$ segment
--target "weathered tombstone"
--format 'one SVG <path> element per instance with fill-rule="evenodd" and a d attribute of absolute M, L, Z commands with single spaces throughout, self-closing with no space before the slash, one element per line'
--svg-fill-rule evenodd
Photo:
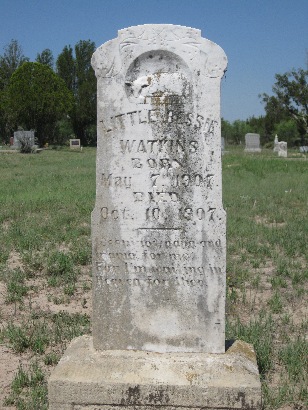
<path fill-rule="evenodd" d="M 278 139 L 278 135 L 276 133 L 274 141 L 274 145 L 273 152 L 278 152 L 278 141 L 279 143 Z"/>
<path fill-rule="evenodd" d="M 299 147 L 300 153 L 308 153 L 308 146 L 301 146 Z"/>
<path fill-rule="evenodd" d="M 277 149 L 278 155 L 278 157 L 287 157 L 287 142 L 281 141 L 280 142 L 279 141 L 277 145 L 278 151 Z"/>
<path fill-rule="evenodd" d="M 70 139 L 70 149 L 79 149 L 79 150 L 81 149 L 80 140 L 81 139 Z"/>
<path fill-rule="evenodd" d="M 246 144 L 244 152 L 256 153 L 260 153 L 261 152 L 260 143 L 260 136 L 259 134 L 251 133 L 247 133 L 245 136 L 245 144 Z"/>
<path fill-rule="evenodd" d="M 226 67 L 226 58 L 220 47 L 200 38 L 200 31 L 174 26 L 142 26 L 120 31 L 118 39 L 99 48 L 94 55 L 93 63 L 98 79 L 98 118 L 97 191 L 96 204 L 92 217 L 92 230 L 94 271 L 93 332 L 94 347 L 98 349 L 132 349 L 165 352 L 185 351 L 223 353 L 225 348 L 225 213 L 222 207 L 220 148 L 220 81 Z M 157 36 L 156 45 L 151 43 Z M 192 330 L 192 316 L 195 322 Z"/>
<path fill-rule="evenodd" d="M 16 149 L 20 149 L 22 144 L 27 144 L 30 148 L 34 146 L 35 144 L 35 134 L 33 130 L 29 131 L 20 130 L 15 132 L 14 133 L 14 140 L 12 148 Z"/>
<path fill-rule="evenodd" d="M 138 406 L 150 410 L 163 406 L 168 410 L 180 408 L 244 409 L 248 402 L 251 410 L 260 408 L 260 383 L 254 353 L 248 345 L 237 341 L 225 354 L 225 278 L 226 258 L 225 213 L 222 206 L 220 114 L 220 82 L 227 65 L 226 55 L 219 46 L 201 37 L 200 30 L 172 25 L 143 25 L 120 30 L 117 38 L 96 49 L 92 61 L 98 81 L 98 126 L 96 192 L 96 204 L 92 214 L 93 276 L 93 337 L 82 337 L 73 341 L 49 380 L 49 410 L 95 410 Z"/>

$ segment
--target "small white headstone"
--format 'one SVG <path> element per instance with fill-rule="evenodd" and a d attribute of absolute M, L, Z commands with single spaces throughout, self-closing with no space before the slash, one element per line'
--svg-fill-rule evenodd
<path fill-rule="evenodd" d="M 247 133 L 245 136 L 245 145 L 246 143 L 245 150 L 243 151 L 248 152 L 255 153 L 259 153 L 261 152 L 260 143 L 260 136 L 259 134 L 251 133 Z"/>
<path fill-rule="evenodd" d="M 278 139 L 278 135 L 276 133 L 274 141 L 274 145 L 273 152 L 278 152 L 278 141 L 279 143 Z"/>
<path fill-rule="evenodd" d="M 287 157 L 287 142 L 281 141 L 280 142 L 279 141 L 277 145 L 278 147 L 278 157 Z"/>

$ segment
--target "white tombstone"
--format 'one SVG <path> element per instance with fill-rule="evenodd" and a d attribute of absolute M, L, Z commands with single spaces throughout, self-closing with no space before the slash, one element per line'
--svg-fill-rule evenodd
<path fill-rule="evenodd" d="M 281 141 L 277 143 L 278 151 L 278 157 L 287 157 L 287 142 Z"/>
<path fill-rule="evenodd" d="M 245 136 L 245 152 L 254 153 L 259 153 L 261 152 L 260 143 L 260 136 L 259 134 L 251 133 L 247 133 Z"/>
<path fill-rule="evenodd" d="M 92 214 L 93 312 L 93 337 L 83 337 L 73 341 L 50 378 L 49 385 L 50 410 L 128 408 L 154 409 L 217 408 L 239 409 L 242 403 L 249 403 L 251 410 L 260 408 L 260 383 L 252 348 L 238 344 L 225 354 L 226 219 L 222 204 L 220 112 L 220 83 L 227 64 L 225 53 L 218 45 L 201 37 L 200 30 L 172 25 L 143 25 L 120 30 L 117 38 L 104 44 L 95 51 L 92 60 L 98 83 L 98 128 L 95 207 Z"/>
<path fill-rule="evenodd" d="M 260 143 L 260 135 L 258 134 L 249 133 L 245 135 L 245 152 L 249 152 L 256 153 L 261 152 Z"/>
<path fill-rule="evenodd" d="M 92 215 L 93 264 L 94 274 L 93 337 L 95 349 L 132 349 L 162 352 L 197 352 L 220 353 L 225 349 L 225 214 L 222 205 L 220 142 L 220 81 L 226 67 L 226 56 L 220 47 L 201 37 L 199 31 L 183 27 L 151 25 L 120 30 L 118 38 L 102 46 L 95 52 L 92 60 L 98 81 L 98 121 L 96 205 Z"/>
<path fill-rule="evenodd" d="M 274 141 L 274 145 L 273 152 L 278 152 L 278 141 L 279 143 L 278 139 L 278 135 L 276 133 Z"/>

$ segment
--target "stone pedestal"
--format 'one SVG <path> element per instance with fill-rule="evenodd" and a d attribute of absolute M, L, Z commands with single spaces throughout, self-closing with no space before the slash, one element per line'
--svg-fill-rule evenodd
<path fill-rule="evenodd" d="M 68 348 L 49 380 L 49 397 L 50 401 L 49 410 L 101 410 L 125 408 L 130 410 L 136 408 L 151 410 L 163 407 L 168 410 L 178 407 L 182 410 L 190 409 L 261 409 L 261 385 L 254 351 L 251 346 L 243 342 L 237 341 L 223 354 L 189 353 L 160 353 L 140 351 L 122 351 L 118 350 L 98 351 L 93 348 L 92 337 L 84 336 L 74 340 Z"/>

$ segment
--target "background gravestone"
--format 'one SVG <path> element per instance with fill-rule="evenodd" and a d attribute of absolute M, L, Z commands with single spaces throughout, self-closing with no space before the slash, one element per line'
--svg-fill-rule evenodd
<path fill-rule="evenodd" d="M 81 149 L 80 140 L 81 139 L 72 139 L 68 140 L 70 141 L 70 149 L 79 149 L 79 150 Z"/>
<path fill-rule="evenodd" d="M 273 152 L 278 152 L 278 143 L 279 143 L 278 139 L 278 135 L 276 133 L 274 141 L 274 145 Z"/>
<path fill-rule="evenodd" d="M 277 147 L 278 157 L 287 157 L 287 142 L 281 141 L 279 143 L 278 141 Z"/>
<path fill-rule="evenodd" d="M 152 410 L 163 407 L 167 410 L 184 409 L 260 409 L 260 381 L 254 353 L 250 346 L 238 341 L 225 353 L 225 214 L 222 205 L 220 113 L 220 82 L 227 65 L 226 55 L 219 46 L 201 37 L 201 31 L 185 27 L 168 25 L 143 25 L 120 30 L 117 38 L 106 43 L 97 49 L 92 60 L 98 82 L 98 128 L 95 207 L 92 214 L 93 312 L 93 337 L 84 336 L 73 341 L 49 379 L 49 410 L 100 410 L 138 407 L 142 410 Z"/>
<path fill-rule="evenodd" d="M 35 133 L 33 130 L 29 131 L 25 131 L 22 130 L 14 132 L 14 140 L 12 148 L 20 149 L 21 147 L 21 140 L 22 140 L 26 141 L 28 146 L 33 147 L 35 144 Z"/>
<path fill-rule="evenodd" d="M 255 153 L 259 153 L 261 152 L 260 143 L 260 134 L 248 133 L 245 135 L 245 145 L 246 143 L 245 150 L 243 151 L 248 152 Z"/>

